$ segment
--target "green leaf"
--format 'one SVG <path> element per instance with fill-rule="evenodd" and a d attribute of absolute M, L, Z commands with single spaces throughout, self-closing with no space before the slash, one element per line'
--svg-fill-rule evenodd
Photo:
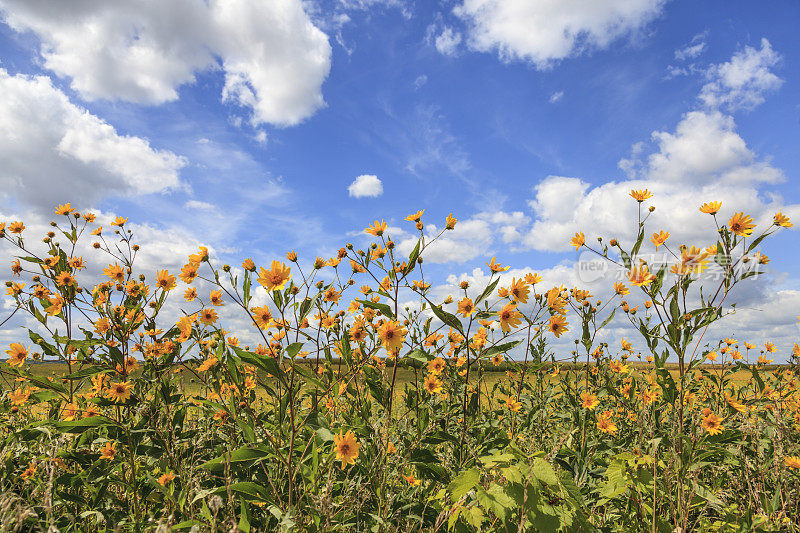
<path fill-rule="evenodd" d="M 52 345 L 46 342 L 41 335 L 29 330 L 29 335 L 30 339 L 42 349 L 45 355 L 56 357 L 60 355 L 57 349 Z"/>
<path fill-rule="evenodd" d="M 500 280 L 499 276 L 495 281 L 489 284 L 475 301 L 475 305 L 476 307 L 479 303 L 490 295 L 496 287 Z"/>
<path fill-rule="evenodd" d="M 306 317 L 313 307 L 314 303 L 316 302 L 319 297 L 319 292 L 311 298 L 305 298 L 300 306 L 300 312 L 299 321 Z"/>
<path fill-rule="evenodd" d="M 256 483 L 250 482 L 241 482 L 231 485 L 231 490 L 245 499 L 259 501 L 269 501 L 269 491 L 264 487 Z M 222 487 L 216 491 L 218 494 L 226 491 L 226 487 Z"/>
<path fill-rule="evenodd" d="M 746 254 L 747 253 L 751 251 L 761 243 L 770 233 L 768 232 L 758 237 L 748 246 Z"/>
<path fill-rule="evenodd" d="M 370 308 L 375 309 L 381 312 L 381 314 L 393 320 L 395 319 L 395 316 L 391 309 L 388 305 L 382 303 L 376 302 L 369 300 L 357 300 L 364 306 Z"/>
<path fill-rule="evenodd" d="M 243 462 L 256 462 L 266 458 L 274 454 L 274 449 L 264 444 L 253 446 L 246 446 L 238 449 L 232 452 L 229 461 L 231 464 Z M 200 465 L 200 468 L 207 470 L 217 470 L 225 465 L 226 459 L 225 454 Z"/>
<path fill-rule="evenodd" d="M 275 358 L 267 356 L 263 356 L 250 352 L 238 347 L 232 346 L 232 347 L 236 354 L 240 359 L 257 367 L 263 370 L 269 374 L 279 379 L 282 383 L 286 383 L 284 374 Z"/>
<path fill-rule="evenodd" d="M 71 421 L 60 421 L 53 423 L 54 427 L 64 433 L 82 433 L 90 429 L 111 425 L 116 425 L 116 423 L 112 420 L 103 416 L 92 416 L 92 417 Z"/>
<path fill-rule="evenodd" d="M 438 482 L 445 482 L 449 481 L 449 471 L 444 467 L 439 464 L 431 463 L 426 461 L 424 462 L 412 462 L 411 464 L 415 465 L 419 471 L 422 478 L 423 477 Z"/>
<path fill-rule="evenodd" d="M 241 507 L 240 520 L 238 525 L 238 529 L 244 533 L 250 533 L 251 527 L 250 519 L 251 519 L 248 502 L 243 498 L 241 501 Z"/>
<path fill-rule="evenodd" d="M 630 270 L 631 266 L 631 260 L 629 255 L 624 251 L 620 249 L 620 252 L 623 263 L 626 269 Z"/>
<path fill-rule="evenodd" d="M 433 358 L 421 350 L 415 349 L 409 353 L 404 357 L 418 362 L 424 365 L 428 363 L 431 359 Z"/>
<path fill-rule="evenodd" d="M 540 457 L 533 458 L 533 462 L 531 470 L 532 475 L 538 480 L 549 485 L 558 485 L 558 476 L 550 463 Z"/>
<path fill-rule="evenodd" d="M 462 472 L 447 486 L 454 503 L 458 501 L 480 481 L 480 471 L 476 468 L 471 468 Z"/>
<path fill-rule="evenodd" d="M 440 306 L 437 306 L 430 301 L 426 296 L 425 298 L 430 305 L 433 312 L 442 322 L 451 327 L 459 331 L 462 335 L 464 334 L 463 327 L 460 320 L 456 317 L 448 312 L 443 310 Z"/>
<path fill-rule="evenodd" d="M 85 378 L 107 370 L 103 368 L 98 366 L 89 366 L 72 373 L 64 376 L 63 379 L 72 380 L 76 380 Z"/>
<path fill-rule="evenodd" d="M 251 272 L 247 269 L 244 274 L 243 287 L 243 303 L 245 307 L 249 306 L 250 299 L 251 285 L 251 278 L 250 276 Z"/>
<path fill-rule="evenodd" d="M 318 389 L 324 391 L 328 388 L 318 379 L 313 375 L 312 371 L 305 367 L 305 365 L 297 364 L 294 368 L 298 374 L 299 374 L 308 382 L 313 385 Z"/>
<path fill-rule="evenodd" d="M 510 509 L 516 506 L 514 499 L 509 496 L 501 485 L 493 483 L 487 492 L 480 487 L 477 492 L 477 498 L 482 507 L 492 511 L 499 519 L 504 520 L 507 513 Z"/>
<path fill-rule="evenodd" d="M 299 353 L 303 346 L 303 342 L 296 342 L 290 344 L 285 351 L 288 357 L 293 358 Z"/>
<path fill-rule="evenodd" d="M 642 224 L 638 235 L 637 240 L 633 247 L 631 251 L 631 255 L 636 256 L 643 242 L 644 238 L 644 225 Z"/>
<path fill-rule="evenodd" d="M 720 509 L 725 506 L 724 502 L 714 494 L 714 492 L 704 485 L 700 483 L 695 483 L 694 488 L 694 492 L 699 496 L 704 499 L 713 507 Z"/>
<path fill-rule="evenodd" d="M 600 329 L 604 328 L 615 316 L 616 306 L 609 315 L 601 324 L 599 329 Z"/>
<path fill-rule="evenodd" d="M 408 263 L 403 273 L 404 276 L 409 274 L 414 268 L 418 259 L 420 250 L 421 240 L 418 240 L 415 247 L 410 254 Z"/>
<path fill-rule="evenodd" d="M 67 394 L 66 388 L 60 383 L 55 381 L 51 382 L 46 379 L 41 378 L 36 376 L 30 375 L 27 379 L 32 383 L 39 387 L 55 391 L 63 394 Z"/>
<path fill-rule="evenodd" d="M 499 345 L 491 346 L 481 354 L 485 357 L 490 357 L 498 353 L 506 353 L 515 347 L 523 341 L 521 340 L 513 341 Z"/>
<path fill-rule="evenodd" d="M 656 278 L 650 286 L 650 295 L 654 296 L 658 294 L 663 284 L 663 279 L 666 271 L 667 265 L 663 264 L 659 269 L 656 275 Z"/>
<path fill-rule="evenodd" d="M 484 514 L 480 507 L 474 506 L 464 511 L 464 515 L 468 524 L 479 530 L 480 530 L 482 522 L 483 522 Z"/>

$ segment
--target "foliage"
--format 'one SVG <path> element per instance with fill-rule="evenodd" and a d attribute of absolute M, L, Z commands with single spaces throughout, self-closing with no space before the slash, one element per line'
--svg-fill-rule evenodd
<path fill-rule="evenodd" d="M 420 232 L 410 255 L 401 255 L 382 221 L 365 229 L 376 241 L 363 251 L 349 244 L 328 260 L 317 258 L 305 273 L 294 252 L 261 268 L 248 258 L 239 267 L 219 266 L 205 247 L 189 257 L 179 276 L 185 288 L 180 316 L 175 316 L 178 279 L 165 270 L 145 274 L 136 268 L 138 248 L 124 218 L 113 220 L 114 236 L 108 240 L 92 214 L 59 205 L 42 253 L 34 250 L 20 221 L 0 226 L 0 236 L 20 251 L 7 286 L 15 308 L 32 322 L 27 339 L 11 344 L 2 367 L 0 485 L 0 525 L 5 529 L 80 531 L 120 530 L 195 531 L 551 531 L 796 530 L 800 512 L 800 401 L 795 370 L 768 366 L 774 347 L 768 342 L 754 362 L 756 346 L 731 339 L 713 342 L 704 338 L 709 326 L 734 309 L 723 305 L 737 284 L 755 275 L 751 266 L 767 262 L 755 248 L 775 230 L 792 224 L 779 213 L 770 227 L 751 241 L 752 221 L 740 213 L 718 228 L 719 240 L 710 247 L 669 249 L 664 231 L 650 239 L 674 255 L 675 265 L 649 264 L 642 253 L 647 215 L 640 212 L 649 191 L 631 191 L 640 208 L 636 241 L 627 249 L 613 239 L 593 250 L 579 232 L 571 242 L 623 268 L 628 277 L 605 301 L 580 288 L 540 290 L 542 278 L 533 272 L 499 285 L 506 268 L 492 258 L 487 286 L 460 285 L 459 295 L 438 301 L 423 272 L 425 249 L 457 224 L 452 215 L 433 239 L 423 232 L 422 211 L 406 217 Z M 625 318 L 641 336 L 648 364 L 632 365 L 633 344 L 623 339 L 616 350 L 597 337 L 615 316 Z M 106 256 L 90 263 L 78 255 L 83 237 L 92 240 L 93 253 Z M 44 376 L 36 369 L 45 361 L 62 363 L 62 375 Z M 713 263 L 721 276 L 710 292 L 701 274 Z M 576 332 L 575 350 L 565 355 L 555 340 Z M 222 324 L 237 324 L 249 346 L 221 328 Z M 700 209 L 716 217 L 719 206 L 705 204 Z"/>

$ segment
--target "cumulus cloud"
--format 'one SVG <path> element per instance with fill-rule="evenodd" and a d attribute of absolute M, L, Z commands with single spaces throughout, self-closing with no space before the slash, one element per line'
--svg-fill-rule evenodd
<path fill-rule="evenodd" d="M 571 0 L 558 2 L 541 0 L 465 0 L 455 8 L 455 13 L 468 23 L 468 42 L 471 48 L 480 51 L 496 51 L 502 59 L 527 61 L 541 69 L 549 67 L 556 61 L 596 48 L 605 48 L 613 41 L 640 29 L 659 15 L 665 0 Z"/>
<path fill-rule="evenodd" d="M 71 79 L 71 87 L 88 100 L 104 99 L 156 104 L 176 100 L 180 86 L 193 83 L 197 73 L 212 69 L 221 69 L 225 76 L 222 99 L 252 109 L 251 122 L 291 126 L 308 117 L 324 104 L 321 87 L 330 70 L 331 49 L 326 35 L 311 22 L 300 0 L 263 1 L 241 0 L 198 2 L 193 0 L 110 2 L 86 0 L 80 2 L 0 0 L 0 8 L 5 22 L 17 32 L 32 31 L 42 40 L 40 51 L 44 66 L 57 74 Z"/>
<path fill-rule="evenodd" d="M 563 97 L 564 93 L 563 91 L 559 91 L 554 93 L 550 96 L 549 101 L 550 103 L 554 103 L 559 102 Z"/>
<path fill-rule="evenodd" d="M 44 76 L 9 75 L 4 69 L 0 69 L 0 153 L 0 180 L 5 194 L 38 206 L 52 207 L 56 203 L 72 200 L 92 202 L 112 193 L 119 195 L 157 193 L 181 187 L 178 172 L 187 162 L 173 152 L 154 150 L 146 139 L 118 134 L 112 126 L 73 103 Z"/>
<path fill-rule="evenodd" d="M 765 93 L 777 90 L 784 82 L 775 74 L 770 69 L 778 64 L 781 55 L 774 51 L 766 38 L 762 38 L 760 50 L 749 46 L 733 55 L 730 61 L 711 66 L 706 74 L 709 81 L 703 87 L 699 96 L 700 100 L 707 106 L 714 108 L 726 107 L 731 110 L 744 109 L 752 109 L 764 102 Z"/>
<path fill-rule="evenodd" d="M 173 225 L 160 226 L 136 223 L 131 219 L 124 227 L 133 231 L 133 242 L 141 246 L 135 257 L 134 268 L 136 272 L 146 275 L 151 288 L 157 270 L 167 269 L 176 275 L 190 253 L 195 253 L 201 244 L 208 246 L 212 256 L 215 251 L 214 246 L 197 238 L 200 232 Z M 47 246 L 40 240 L 51 228 L 48 221 L 56 219 L 63 223 L 63 217 L 54 216 L 51 210 L 47 213 L 27 211 L 23 213 L 0 207 L 0 220 L 23 220 L 26 227 L 23 234 L 27 249 L 40 257 L 47 254 Z M 109 279 L 101 272 L 104 267 L 118 260 L 104 251 L 93 248 L 91 243 L 97 239 L 88 237 L 88 231 L 78 242 L 73 254 L 85 260 L 87 268 L 78 274 L 78 280 L 81 286 L 90 287 L 97 283 Z M 47 334 L 37 321 L 23 312 L 18 312 L 0 330 L 0 343 L 7 344 L 11 342 L 29 342 L 27 333 L 24 328 L 29 328 L 42 334 Z M 197 310 L 197 304 L 187 304 L 181 296 L 186 286 L 179 280 L 179 287 L 173 291 L 160 312 L 159 324 L 166 329 L 181 316 L 181 308 L 186 308 L 191 312 Z M 0 244 L 0 264 L 8 266 L 20 251 L 5 241 Z M 90 227 L 98 225 L 107 229 L 118 213 L 98 211 L 93 211 L 98 218 Z M 4 298 L 0 304 L 0 320 L 5 320 L 14 309 L 15 305 L 12 298 Z M 84 212 L 91 206 L 78 198 L 72 205 Z M 113 250 L 114 234 L 105 236 Z M 208 290 L 208 286 L 197 281 L 201 293 Z M 83 319 L 76 313 L 75 321 L 80 325 L 84 325 Z"/>
<path fill-rule="evenodd" d="M 781 209 L 794 213 L 800 206 L 786 204 L 778 194 L 764 194 L 763 186 L 784 180 L 782 171 L 759 159 L 736 131 L 733 119 L 718 112 L 693 111 L 686 114 L 673 132 L 655 131 L 652 136 L 658 148 L 646 156 L 641 153 L 642 147 L 637 144 L 634 157 L 620 161 L 620 166 L 628 171 L 630 179 L 610 182 L 595 186 L 582 179 L 574 177 L 548 176 L 535 187 L 534 198 L 528 203 L 536 215 L 533 225 L 522 237 L 523 244 L 535 250 L 565 251 L 570 249 L 569 239 L 578 230 L 593 236 L 615 237 L 623 243 L 636 237 L 629 221 L 637 219 L 637 204 L 628 195 L 630 190 L 646 188 L 656 193 L 653 202 L 658 208 L 651 216 L 651 227 L 671 231 L 673 240 L 694 244 L 704 244 L 715 239 L 715 226 L 697 209 L 702 202 L 713 200 L 723 201 L 722 216 L 731 215 L 730 209 L 745 210 L 758 221 L 769 223 L 773 213 Z"/>
<path fill-rule="evenodd" d="M 673 132 L 657 130 L 652 133 L 653 149 L 647 155 L 645 142 L 633 144 L 631 157 L 620 159 L 619 165 L 628 178 L 593 186 L 585 180 L 575 177 L 548 176 L 535 187 L 534 198 L 528 203 L 534 212 L 534 222 L 521 238 L 522 244 L 536 250 L 564 251 L 569 249 L 569 239 L 577 231 L 585 231 L 590 236 L 614 237 L 624 242 L 635 238 L 635 230 L 628 222 L 636 218 L 637 204 L 628 197 L 629 190 L 647 188 L 654 192 L 657 209 L 651 216 L 652 227 L 664 228 L 672 233 L 672 240 L 690 244 L 704 244 L 715 239 L 715 228 L 697 208 L 701 203 L 712 200 L 723 201 L 721 216 L 729 216 L 731 209 L 747 211 L 757 222 L 769 224 L 774 213 L 782 209 L 788 214 L 800 213 L 800 204 L 787 204 L 778 194 L 765 187 L 785 181 L 784 173 L 756 154 L 739 134 L 733 117 L 713 108 L 686 112 Z M 701 98 L 709 104 L 735 106 L 748 102 L 755 103 L 767 88 L 773 87 L 777 79 L 769 70 L 779 57 L 764 39 L 760 50 L 748 48 L 733 55 L 731 61 L 710 68 L 715 80 L 713 90 L 707 85 L 701 90 Z"/>
<path fill-rule="evenodd" d="M 364 174 L 357 177 L 348 187 L 349 196 L 357 198 L 368 197 L 377 197 L 383 194 L 383 186 L 381 180 L 375 175 Z"/>
<path fill-rule="evenodd" d="M 724 182 L 728 184 L 740 183 L 744 184 L 761 182 L 774 183 L 783 180 L 783 173 L 765 162 L 757 162 L 755 154 L 748 148 L 745 141 L 736 131 L 733 117 L 714 112 L 693 111 L 685 114 L 674 133 L 659 131 L 653 132 L 652 137 L 658 144 L 660 150 L 650 156 L 648 162 L 647 176 L 652 179 L 674 182 L 690 182 L 695 183 Z"/>
<path fill-rule="evenodd" d="M 520 232 L 530 224 L 530 218 L 518 211 L 514 212 L 495 211 L 479 213 L 470 218 L 459 220 L 454 229 L 447 231 L 435 241 L 431 239 L 441 231 L 441 227 L 434 224 L 426 224 L 426 234 L 429 244 L 425 251 L 425 260 L 432 263 L 461 263 L 478 257 L 491 255 L 493 247 L 498 243 L 498 237 L 505 244 L 518 242 L 522 236 Z M 417 241 L 417 236 L 400 239 L 399 250 L 405 254 L 410 253 Z M 396 236 L 395 232 L 390 235 Z"/>
<path fill-rule="evenodd" d="M 797 339 L 798 329 L 794 313 L 786 313 L 786 309 L 796 309 L 800 303 L 800 291 L 781 287 L 779 278 L 768 273 L 756 278 L 750 278 L 736 286 L 733 296 L 726 303 L 724 316 L 710 327 L 703 337 L 696 339 L 701 349 L 705 343 L 713 343 L 724 337 L 732 337 L 742 342 L 750 342 L 761 345 L 765 342 L 773 342 L 781 350 L 776 356 L 777 361 L 785 361 Z M 469 284 L 468 295 L 474 298 L 480 294 L 492 279 L 499 279 L 499 287 L 507 287 L 513 278 L 520 279 L 530 272 L 537 272 L 543 279 L 531 289 L 540 294 L 555 286 L 578 287 L 589 290 L 594 297 L 607 302 L 613 297 L 613 282 L 623 278 L 614 276 L 614 269 L 609 269 L 603 277 L 591 283 L 578 274 L 575 266 L 566 261 L 548 268 L 512 265 L 511 269 L 493 277 L 488 268 L 484 267 L 449 275 L 445 282 L 432 286 L 429 296 L 434 302 L 440 302 L 448 295 L 457 295 L 461 293 L 460 284 L 465 281 Z M 604 341 L 611 343 L 612 352 L 619 348 L 621 337 L 632 341 L 635 349 L 647 355 L 647 349 L 636 327 L 632 325 L 624 313 L 618 312 L 605 328 L 599 332 L 596 342 Z M 574 346 L 573 340 L 581 336 L 579 322 L 573 313 L 569 313 L 567 317 L 571 331 L 558 340 L 552 334 L 546 334 L 550 346 L 560 358 L 564 358 Z M 624 298 L 631 306 L 643 311 L 643 304 L 647 297 L 636 289 Z M 720 281 L 706 280 L 703 284 L 708 295 L 708 288 L 715 288 Z M 530 302 L 519 307 L 525 313 L 532 306 Z M 735 308 L 728 306 L 734 301 L 738 302 Z M 511 353 L 515 357 L 521 357 L 521 352 Z M 608 317 L 608 310 L 600 315 Z M 455 301 L 450 307 L 454 313 Z"/>

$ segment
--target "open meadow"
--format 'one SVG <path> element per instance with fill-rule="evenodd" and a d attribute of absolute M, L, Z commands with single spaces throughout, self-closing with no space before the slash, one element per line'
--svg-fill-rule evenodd
<path fill-rule="evenodd" d="M 710 325 L 724 317 L 723 299 L 749 277 L 722 257 L 746 258 L 751 249 L 737 214 L 720 231 L 720 240 L 704 249 L 684 248 L 681 262 L 671 269 L 636 261 L 645 228 L 632 249 L 598 250 L 601 257 L 619 257 L 627 270 L 627 283 L 617 282 L 606 301 L 579 288 L 542 287 L 536 272 L 500 283 L 506 267 L 492 258 L 488 284 L 476 288 L 462 282 L 460 292 L 435 303 L 421 272 L 428 241 L 422 234 L 409 257 L 396 255 L 385 224 L 377 221 L 365 229 L 376 241 L 365 251 L 348 245 L 304 274 L 292 253 L 261 268 L 248 258 L 236 269 L 217 263 L 204 247 L 190 256 L 177 277 L 166 270 L 140 274 L 135 267 L 136 238 L 118 218 L 117 242 L 94 241 L 104 277 L 92 286 L 81 284 L 87 259 L 70 252 L 92 225 L 93 216 L 59 205 L 61 240 L 46 237 L 43 255 L 29 253 L 23 226 L 16 222 L 0 230 L 6 244 L 26 251 L 11 267 L 16 279 L 7 283 L 10 299 L 37 324 L 7 349 L 8 359 L 0 365 L 2 440 L 0 530 L 63 531 L 420 531 L 686 531 L 797 530 L 800 506 L 800 394 L 794 365 L 773 365 L 775 346 L 704 336 Z M 614 347 L 596 337 L 616 313 L 627 319 L 648 349 L 640 353 L 624 337 Z M 714 265 L 723 272 L 717 296 L 694 298 L 698 274 Z M 235 308 L 245 319 L 240 339 L 222 327 Z M 166 305 L 170 298 L 182 299 L 182 314 L 170 317 Z M 763 237 L 791 223 L 779 213 Z M 555 343 L 563 336 L 575 338 L 571 354 Z M 576 248 L 588 247 L 580 232 L 571 241 Z M 630 191 L 637 203 L 650 196 L 647 191 Z M 441 232 L 451 231 L 458 221 L 449 216 Z M 398 305 L 417 297 L 417 307 Z M 632 309 L 635 291 L 643 302 Z"/>
<path fill-rule="evenodd" d="M 0 533 L 800 533 L 800 18 L 800 0 L 0 0 L 0 475 Z"/>

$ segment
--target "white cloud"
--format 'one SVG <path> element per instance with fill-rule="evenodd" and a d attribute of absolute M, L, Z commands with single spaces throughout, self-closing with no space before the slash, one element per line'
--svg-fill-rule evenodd
<path fill-rule="evenodd" d="M 596 48 L 604 48 L 617 39 L 641 28 L 658 16 L 665 0 L 465 0 L 455 8 L 455 13 L 469 24 L 468 44 L 478 51 L 496 51 L 505 60 L 522 60 L 530 62 L 540 69 L 549 67 L 554 62 Z"/>
<path fill-rule="evenodd" d="M 185 209 L 204 210 L 208 210 L 208 211 L 216 209 L 213 204 L 206 202 L 195 200 L 190 200 L 185 203 Z"/>
<path fill-rule="evenodd" d="M 747 147 L 743 138 L 736 133 L 734 119 L 717 111 L 709 112 L 693 111 L 686 114 L 678 125 L 674 134 L 662 131 L 653 132 L 652 136 L 659 146 L 659 151 L 649 156 L 647 177 L 660 181 L 705 183 L 716 182 L 736 183 L 777 182 L 783 179 L 783 173 L 766 163 L 756 161 L 755 154 Z"/>
<path fill-rule="evenodd" d="M 764 102 L 764 94 L 778 89 L 784 82 L 769 69 L 776 66 L 780 59 L 780 55 L 775 52 L 767 39 L 762 38 L 760 49 L 747 46 L 741 51 L 734 54 L 730 61 L 712 66 L 707 70 L 708 83 L 703 86 L 699 98 L 706 105 L 713 108 L 727 107 L 731 110 L 742 109 L 751 109 Z"/>
<path fill-rule="evenodd" d="M 675 51 L 675 58 L 682 61 L 688 59 L 694 58 L 698 56 L 705 50 L 706 46 L 706 42 L 702 42 L 693 45 L 689 45 L 684 48 Z"/>
<path fill-rule="evenodd" d="M 570 249 L 569 239 L 577 231 L 584 231 L 588 239 L 598 236 L 629 242 L 636 237 L 630 221 L 637 219 L 637 203 L 627 196 L 630 190 L 647 188 L 656 194 L 652 201 L 657 207 L 650 220 L 650 227 L 670 231 L 672 242 L 700 245 L 716 240 L 716 227 L 697 209 L 701 203 L 713 200 L 724 202 L 720 217 L 724 219 L 734 210 L 747 212 L 760 224 L 769 224 L 773 214 L 779 210 L 789 213 L 800 212 L 800 204 L 786 204 L 781 196 L 764 186 L 785 181 L 783 172 L 755 154 L 736 130 L 734 118 L 715 109 L 686 112 L 673 132 L 655 131 L 651 135 L 656 148 L 646 156 L 643 142 L 634 144 L 631 157 L 621 159 L 618 166 L 628 174 L 628 180 L 608 182 L 595 187 L 580 178 L 549 176 L 536 186 L 534 199 L 528 202 L 535 214 L 534 224 L 521 238 L 522 245 L 539 250 L 564 251 Z M 765 39 L 760 50 L 749 48 L 735 54 L 729 62 L 714 66 L 708 71 L 715 81 L 703 87 L 701 97 L 706 103 L 734 107 L 754 104 L 763 100 L 763 92 L 781 83 L 768 69 L 779 58 Z"/>
<path fill-rule="evenodd" d="M 402 147 L 407 154 L 406 170 L 418 175 L 446 172 L 452 175 L 461 176 L 471 168 L 469 155 L 463 148 L 458 137 L 452 132 L 448 122 L 438 106 L 420 104 L 415 107 L 412 113 L 400 122 L 401 127 L 397 139 L 392 139 L 396 146 Z"/>
<path fill-rule="evenodd" d="M 704 32 L 694 36 L 690 43 L 684 47 L 675 51 L 674 56 L 676 60 L 683 61 L 696 58 L 705 51 L 707 44 L 705 40 L 709 32 Z"/>
<path fill-rule="evenodd" d="M 787 360 L 794 342 L 798 342 L 798 328 L 794 313 L 786 313 L 786 309 L 797 309 L 800 304 L 800 291 L 782 288 L 774 276 L 751 278 L 736 286 L 725 307 L 725 315 L 711 326 L 700 342 L 701 349 L 706 342 L 713 343 L 724 337 L 732 337 L 742 342 L 752 342 L 763 346 L 763 342 L 773 342 L 779 349 L 775 359 L 780 362 Z M 494 276 L 500 279 L 499 286 L 508 286 L 513 278 L 522 279 L 527 273 L 536 272 L 543 280 L 531 289 L 540 294 L 554 286 L 577 287 L 589 290 L 598 300 L 607 301 L 612 297 L 613 282 L 622 278 L 614 278 L 611 270 L 602 278 L 589 285 L 578 276 L 574 265 L 564 262 L 548 268 L 536 268 L 511 265 L 511 269 Z M 469 283 L 468 295 L 474 298 L 482 292 L 491 280 L 489 269 L 484 266 L 466 272 L 448 275 L 446 282 L 432 286 L 429 296 L 434 302 L 440 302 L 448 295 L 457 296 L 461 291 L 459 284 L 464 281 Z M 618 349 L 621 337 L 632 341 L 635 349 L 641 350 L 645 357 L 648 352 L 636 328 L 631 325 L 625 314 L 617 312 L 614 319 L 597 335 L 596 342 L 610 342 L 612 353 Z M 574 348 L 573 340 L 580 337 L 580 320 L 570 311 L 566 317 L 570 324 L 570 331 L 559 340 L 547 333 L 548 343 L 559 358 L 566 358 L 570 350 Z M 640 313 L 645 297 L 640 292 L 634 290 L 624 299 L 633 307 L 639 306 Z M 524 313 L 532 306 L 530 302 L 519 306 Z M 737 301 L 735 313 L 727 314 L 732 310 L 728 305 Z M 718 281 L 706 283 L 706 289 L 717 286 Z M 608 316 L 609 308 L 601 316 Z"/>
<path fill-rule="evenodd" d="M 460 33 L 447 26 L 442 31 L 435 39 L 435 47 L 441 54 L 451 56 L 456 54 L 458 45 L 462 42 L 462 37 Z"/>
<path fill-rule="evenodd" d="M 784 177 L 780 170 L 758 159 L 735 130 L 733 119 L 720 113 L 695 111 L 686 114 L 673 133 L 657 131 L 652 135 L 658 149 L 645 157 L 641 144 L 636 143 L 633 158 L 620 160 L 620 166 L 628 171 L 631 179 L 594 186 L 582 179 L 571 177 L 548 176 L 535 187 L 535 197 L 528 203 L 534 212 L 535 220 L 531 228 L 522 235 L 522 244 L 536 250 L 565 251 L 570 249 L 569 240 L 576 231 L 585 231 L 588 240 L 597 236 L 614 237 L 626 244 L 634 238 L 637 203 L 629 197 L 629 190 L 648 188 L 656 196 L 645 205 L 657 205 L 649 223 L 650 228 L 670 230 L 672 242 L 700 245 L 715 240 L 716 229 L 708 216 L 699 212 L 698 207 L 703 202 L 717 200 L 724 202 L 721 217 L 731 216 L 733 209 L 749 213 L 759 222 L 770 222 L 772 214 L 781 209 L 792 212 L 800 206 L 785 204 L 779 195 L 763 190 L 764 185 L 782 181 Z"/>
<path fill-rule="evenodd" d="M 434 224 L 426 224 L 426 234 L 429 244 L 424 253 L 425 260 L 431 263 L 462 263 L 478 257 L 493 255 L 492 249 L 497 245 L 496 235 L 506 244 L 517 242 L 521 239 L 521 231 L 530 225 L 530 218 L 518 211 L 514 212 L 495 211 L 478 213 L 471 218 L 458 220 L 455 229 L 447 231 L 434 242 L 431 238 L 439 233 L 441 228 Z M 417 236 L 400 239 L 398 247 L 401 253 L 409 254 L 417 242 Z"/>
<path fill-rule="evenodd" d="M 406 0 L 339 0 L 339 4 L 345 9 L 352 10 L 366 10 L 371 9 L 377 6 L 388 8 L 400 8 L 404 17 L 409 18 L 411 15 L 411 3 Z"/>
<path fill-rule="evenodd" d="M 427 75 L 423 74 L 416 78 L 413 84 L 414 88 L 418 90 L 420 88 L 426 84 L 428 80 L 428 79 Z"/>
<path fill-rule="evenodd" d="M 172 152 L 154 150 L 146 139 L 118 134 L 112 126 L 74 104 L 44 76 L 31 77 L 20 75 L 11 76 L 4 69 L 0 69 L 0 153 L 0 180 L 4 193 L 36 205 L 49 207 L 67 201 L 93 202 L 109 194 L 141 194 L 162 192 L 180 187 L 178 172 L 187 162 Z"/>
<path fill-rule="evenodd" d="M 549 101 L 550 103 L 554 103 L 558 102 L 563 98 L 564 92 L 565 91 L 559 91 L 554 93 L 550 96 Z"/>
<path fill-rule="evenodd" d="M 357 177 L 348 187 L 349 196 L 357 198 L 368 197 L 377 197 L 383 194 L 383 186 L 381 180 L 375 175 L 369 175 L 365 174 Z"/>
<path fill-rule="evenodd" d="M 33 31 L 41 40 L 41 54 L 44 66 L 60 76 L 71 78 L 71 87 L 87 99 L 116 99 L 140 103 L 155 104 L 177 100 L 179 86 L 193 83 L 197 73 L 217 68 L 225 73 L 223 99 L 252 109 L 251 122 L 293 125 L 308 117 L 324 104 L 320 87 L 329 73 L 331 50 L 327 36 L 312 23 L 299 0 L 263 1 L 241 0 L 198 2 L 193 0 L 109 2 L 89 0 L 79 2 L 0 0 L 0 6 L 6 23 L 17 31 Z"/>
<path fill-rule="evenodd" d="M 671 79 L 680 76 L 687 76 L 690 74 L 690 70 L 686 68 L 682 67 L 678 67 L 670 64 L 667 68 L 667 73 L 665 77 L 667 79 Z"/>
<path fill-rule="evenodd" d="M 135 223 L 132 218 L 124 227 L 133 231 L 133 242 L 141 247 L 135 257 L 134 268 L 136 272 L 146 275 L 152 291 L 152 281 L 158 269 L 167 269 L 173 274 L 177 274 L 190 253 L 195 253 L 200 244 L 207 245 L 213 255 L 214 247 L 197 239 L 197 233 L 178 226 L 157 226 Z M 31 252 L 41 257 L 47 254 L 47 246 L 39 240 L 51 229 L 49 221 L 55 219 L 63 219 L 52 214 L 30 211 L 19 213 L 0 208 L 0 220 L 23 220 L 26 227 L 23 234 L 26 238 L 26 245 Z M 92 244 L 96 239 L 86 232 L 78 243 L 73 255 L 83 257 L 88 268 L 77 275 L 81 286 L 90 287 L 102 280 L 107 280 L 100 270 L 117 260 L 104 251 L 92 248 Z M 27 332 L 21 327 L 26 327 L 47 336 L 40 324 L 26 313 L 18 312 L 0 331 L 0 343 L 8 343 L 16 341 L 29 342 Z M 160 312 L 159 324 L 166 330 L 180 315 L 181 306 L 194 311 L 198 305 L 183 302 L 182 293 L 185 286 L 179 281 L 179 288 L 173 291 Z M 8 266 L 20 251 L 6 241 L 0 244 L 0 264 Z M 124 213 L 93 211 L 97 217 L 95 224 L 107 228 L 117 214 L 128 216 Z M 13 299 L 5 298 L 2 303 L 4 319 L 14 307 Z M 83 211 L 90 206 L 79 199 L 72 205 Z M 115 243 L 115 235 L 106 235 L 107 243 Z M 76 313 L 75 322 L 83 327 L 82 317 Z"/>

